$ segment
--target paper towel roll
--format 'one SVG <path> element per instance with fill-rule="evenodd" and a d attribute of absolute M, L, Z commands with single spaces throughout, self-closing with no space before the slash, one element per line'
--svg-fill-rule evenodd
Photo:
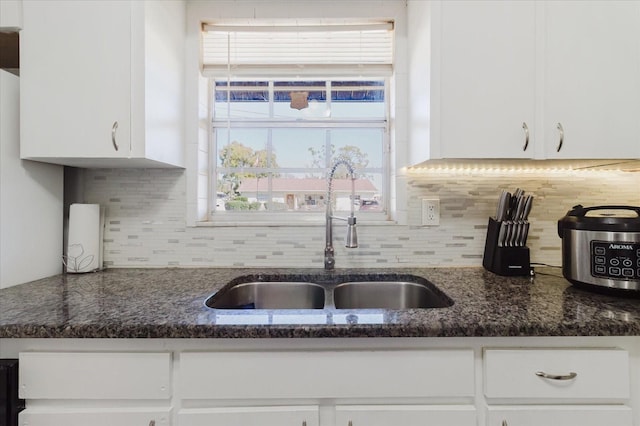
<path fill-rule="evenodd" d="M 104 214 L 101 214 L 101 209 L 99 204 L 71 204 L 69 216 L 69 231 L 67 253 L 65 261 L 67 273 L 79 273 L 95 271 L 102 268 L 102 232 L 104 225 Z"/>

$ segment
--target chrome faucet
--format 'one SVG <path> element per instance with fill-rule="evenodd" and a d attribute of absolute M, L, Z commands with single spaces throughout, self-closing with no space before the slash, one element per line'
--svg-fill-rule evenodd
<path fill-rule="evenodd" d="M 356 178 L 353 166 L 348 161 L 341 159 L 334 164 L 328 176 L 328 185 L 326 207 L 326 221 L 325 225 L 326 243 L 324 253 L 324 266 L 325 270 L 333 270 L 335 265 L 335 254 L 333 246 L 333 239 L 332 220 L 334 219 L 347 221 L 347 232 L 345 246 L 348 248 L 354 248 L 358 247 L 356 228 L 356 218 L 354 213 L 355 191 L 355 182 Z M 332 184 L 335 172 L 340 165 L 346 166 L 352 179 L 351 192 L 351 211 L 349 217 L 345 218 L 341 217 L 333 216 L 331 199 L 332 193 Z"/>

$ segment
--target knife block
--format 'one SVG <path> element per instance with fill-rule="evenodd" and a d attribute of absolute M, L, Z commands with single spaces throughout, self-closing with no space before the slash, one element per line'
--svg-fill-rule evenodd
<path fill-rule="evenodd" d="M 532 270 L 530 264 L 530 253 L 529 248 L 525 246 L 516 247 L 498 246 L 498 238 L 500 229 L 502 222 L 489 218 L 483 261 L 483 265 L 485 269 L 496 274 L 504 276 L 529 276 Z"/>

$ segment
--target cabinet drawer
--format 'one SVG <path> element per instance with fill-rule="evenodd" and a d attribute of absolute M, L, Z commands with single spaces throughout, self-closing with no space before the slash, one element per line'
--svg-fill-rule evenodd
<path fill-rule="evenodd" d="M 551 425 L 563 426 L 568 425 L 593 426 L 632 426 L 632 409 L 625 406 L 589 406 L 581 405 L 579 406 L 521 406 L 488 408 L 486 418 L 486 426 L 528 426 Z"/>
<path fill-rule="evenodd" d="M 609 402 L 627 400 L 630 394 L 629 371 L 629 359 L 627 351 L 614 349 L 594 349 L 574 350 L 546 349 L 516 350 L 488 349 L 484 353 L 485 381 L 484 391 L 487 398 L 509 399 L 560 400 L 592 402 L 596 400 Z M 542 377 L 542 373 L 559 377 Z"/>
<path fill-rule="evenodd" d="M 474 394 L 474 367 L 473 350 L 421 350 L 347 351 L 304 351 L 256 352 L 182 353 L 180 360 L 180 395 L 186 399 L 304 398 L 354 398 L 396 397 L 400 398 L 423 397 L 463 397 L 472 398 Z"/>
<path fill-rule="evenodd" d="M 100 353 L 24 352 L 19 355 L 20 367 L 19 371 L 20 397 L 27 399 L 167 399 L 171 397 L 171 355 L 167 353 Z"/>
<path fill-rule="evenodd" d="M 336 426 L 346 426 L 350 425 L 357 426 L 400 426 L 450 425 L 463 426 L 476 426 L 476 414 L 475 407 L 464 405 L 431 406 L 421 405 L 382 405 L 378 406 L 368 405 L 361 405 L 357 406 L 336 406 Z"/>
<path fill-rule="evenodd" d="M 168 408 L 121 408 L 83 409 L 79 408 L 57 409 L 34 409 L 28 408 L 19 414 L 19 424 L 31 426 L 85 426 L 89 425 L 94 426 L 146 426 L 152 424 L 159 426 L 169 426 L 171 423 L 170 416 L 172 411 Z"/>
<path fill-rule="evenodd" d="M 297 426 L 319 426 L 319 410 L 317 406 L 278 406 L 276 407 L 229 407 L 198 409 L 183 409 L 178 414 L 178 422 L 180 426 L 256 426 L 260 425 Z"/>

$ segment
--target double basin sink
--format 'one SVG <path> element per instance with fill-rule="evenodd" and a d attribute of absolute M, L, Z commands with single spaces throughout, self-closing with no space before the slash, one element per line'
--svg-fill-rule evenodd
<path fill-rule="evenodd" d="M 432 283 L 424 278 L 408 274 L 359 274 L 275 275 L 261 274 L 244 276 L 234 279 L 217 292 L 206 299 L 205 304 L 208 308 L 221 309 L 393 309 L 395 310 L 441 308 L 452 306 L 455 302 Z"/>

